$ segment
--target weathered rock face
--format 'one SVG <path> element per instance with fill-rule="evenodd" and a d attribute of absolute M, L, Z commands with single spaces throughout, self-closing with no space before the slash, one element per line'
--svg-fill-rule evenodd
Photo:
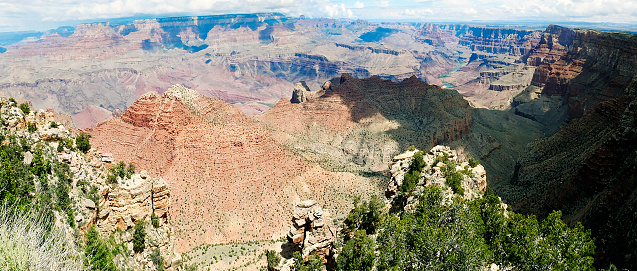
<path fill-rule="evenodd" d="M 113 118 L 91 130 L 93 146 L 111 153 L 116 162 L 120 159 L 133 162 L 139 167 L 147 169 L 151 175 L 160 176 L 169 184 L 172 204 L 170 213 L 171 221 L 176 227 L 177 251 L 186 251 L 198 245 L 236 241 L 264 240 L 285 236 L 289 226 L 279 218 L 291 212 L 294 202 L 301 197 L 311 197 L 326 202 L 330 209 L 345 213 L 349 203 L 349 195 L 361 193 L 356 191 L 355 186 L 347 187 L 341 183 L 341 176 L 326 171 L 313 165 L 283 148 L 271 137 L 270 132 L 252 121 L 237 108 L 219 99 L 206 98 L 195 91 L 181 86 L 173 86 L 162 95 L 150 92 L 144 95 L 119 118 Z M 365 187 L 364 180 L 353 177 L 347 180 Z"/>
<path fill-rule="evenodd" d="M 102 191 L 102 200 L 100 200 L 99 209 L 96 219 L 97 229 L 103 234 L 108 234 L 118 230 L 125 231 L 133 227 L 136 222 L 150 220 L 151 214 L 155 213 L 159 220 L 159 225 L 163 225 L 167 221 L 170 202 L 170 195 L 167 185 L 163 179 L 159 178 L 151 180 L 145 172 L 142 174 L 134 174 L 130 180 L 124 180 L 122 184 L 112 189 L 108 188 Z"/>
<path fill-rule="evenodd" d="M 332 257 L 331 256 L 336 230 L 331 220 L 330 214 L 325 210 L 318 206 L 316 201 L 308 200 L 297 204 L 293 212 L 292 221 L 293 222 L 287 236 L 288 242 L 293 243 L 305 259 L 312 253 L 316 253 L 324 258 Z"/>

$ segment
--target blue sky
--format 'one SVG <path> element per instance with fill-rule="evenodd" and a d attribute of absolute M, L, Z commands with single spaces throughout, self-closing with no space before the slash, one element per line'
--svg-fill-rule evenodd
<path fill-rule="evenodd" d="M 81 21 L 98 21 L 113 18 L 129 17 L 139 14 L 150 14 L 158 17 L 175 14 L 207 15 L 212 14 L 266 12 L 282 12 L 292 16 L 305 15 L 311 17 L 323 17 L 377 20 L 381 19 L 419 21 L 528 21 L 557 22 L 601 22 L 637 24 L 637 0 L 456 0 L 260 0 L 69 0 L 0 0 L 0 32 L 28 30 L 44 30 Z"/>

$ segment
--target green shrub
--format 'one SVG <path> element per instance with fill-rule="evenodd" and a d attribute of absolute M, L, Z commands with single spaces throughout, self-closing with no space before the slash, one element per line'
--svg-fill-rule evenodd
<path fill-rule="evenodd" d="M 151 215 L 151 223 L 154 228 L 158 228 L 159 226 L 159 219 L 154 212 Z"/>
<path fill-rule="evenodd" d="M 422 170 L 426 165 L 426 164 L 423 159 L 423 154 L 420 150 L 419 152 L 415 153 L 411 162 L 409 171 L 412 172 L 422 172 Z"/>
<path fill-rule="evenodd" d="M 412 173 L 408 173 L 404 175 L 404 179 L 403 182 L 399 188 L 399 192 L 400 191 L 404 193 L 411 193 L 415 188 L 419 180 L 420 176 L 420 172 L 413 172 L 413 175 Z"/>
<path fill-rule="evenodd" d="M 86 153 L 91 147 L 90 141 L 91 135 L 87 133 L 83 132 L 82 132 L 75 138 L 77 148 L 82 152 Z"/>
<path fill-rule="evenodd" d="M 375 244 L 373 240 L 367 236 L 364 230 L 360 230 L 356 232 L 355 236 L 346 243 L 343 248 L 337 259 L 337 270 L 372 270 L 376 256 L 375 250 Z"/>
<path fill-rule="evenodd" d="M 133 240 L 133 248 L 134 252 L 138 253 L 144 250 L 145 246 L 145 240 L 146 234 L 144 222 L 140 220 L 136 222 L 134 229 Z"/>
<path fill-rule="evenodd" d="M 28 103 L 21 103 L 23 104 L 19 104 L 18 108 L 22 110 L 24 114 L 29 114 L 30 112 L 30 107 Z"/>
<path fill-rule="evenodd" d="M 27 128 L 28 132 L 33 133 L 36 131 L 37 131 L 37 127 L 35 123 L 33 123 L 29 122 L 28 124 L 27 122 Z"/>
<path fill-rule="evenodd" d="M 268 270 L 271 271 L 275 270 L 275 267 L 277 267 L 281 259 L 281 258 L 276 251 L 270 250 L 266 250 L 267 266 Z"/>
<path fill-rule="evenodd" d="M 51 120 L 49 128 L 58 128 L 58 124 L 56 122 L 52 121 Z"/>
<path fill-rule="evenodd" d="M 104 240 L 100 238 L 98 233 L 96 230 L 94 225 L 91 225 L 88 229 L 85 236 L 85 241 L 86 245 L 85 248 L 86 262 L 91 270 L 100 271 L 104 270 L 109 271 L 116 271 L 113 261 L 113 256 L 111 251 Z"/>
<path fill-rule="evenodd" d="M 469 166 L 472 168 L 476 167 L 479 163 L 480 162 L 476 159 L 472 157 L 471 156 L 468 160 Z"/>

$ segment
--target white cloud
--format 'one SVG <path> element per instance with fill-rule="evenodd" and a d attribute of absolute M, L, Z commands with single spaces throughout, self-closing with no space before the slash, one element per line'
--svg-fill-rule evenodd
<path fill-rule="evenodd" d="M 370 1 L 358 0 L 347 0 L 345 5 L 339 0 L 152 0 L 26 0 L 22 1 L 12 0 L 0 0 L 0 31 L 33 29 L 42 30 L 56 27 L 64 22 L 82 20 L 102 20 L 106 18 L 126 17 L 141 14 L 159 15 L 180 13 L 198 15 L 233 13 L 272 12 L 282 12 L 294 16 L 303 14 L 313 17 L 380 19 L 451 20 L 534 20 L 557 21 L 624 22 L 637 23 L 637 0 L 538 0 L 531 2 L 527 0 L 377 0 Z"/>
<path fill-rule="evenodd" d="M 323 11 L 330 17 L 335 18 L 352 18 L 354 15 L 352 11 L 350 9 L 346 8 L 345 4 L 328 4 L 323 7 Z"/>

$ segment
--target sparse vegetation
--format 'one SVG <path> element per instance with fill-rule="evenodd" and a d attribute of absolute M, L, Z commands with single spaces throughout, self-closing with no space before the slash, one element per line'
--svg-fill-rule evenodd
<path fill-rule="evenodd" d="M 266 250 L 267 265 L 267 269 L 270 271 L 276 270 L 275 269 L 275 268 L 279 263 L 281 259 L 281 257 L 275 251 L 271 250 Z"/>
<path fill-rule="evenodd" d="M 134 175 L 135 166 L 131 163 L 130 162 L 127 169 L 125 162 L 121 161 L 120 162 L 109 169 L 109 174 L 107 177 L 107 183 L 111 184 L 115 184 L 117 183 L 117 179 L 118 177 L 123 179 L 126 178 L 130 179 L 133 173 Z"/>
<path fill-rule="evenodd" d="M 151 214 L 151 223 L 154 228 L 158 228 L 159 226 L 159 219 L 153 211 Z"/>

